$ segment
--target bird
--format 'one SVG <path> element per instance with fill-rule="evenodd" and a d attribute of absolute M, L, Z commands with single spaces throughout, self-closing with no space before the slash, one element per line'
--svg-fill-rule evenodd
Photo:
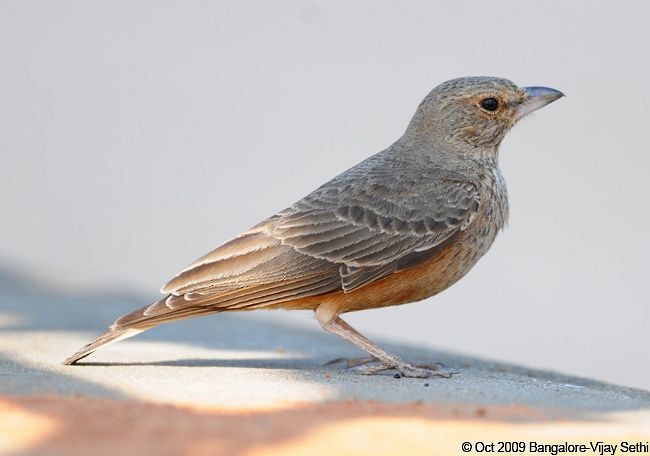
<path fill-rule="evenodd" d="M 448 80 L 432 89 L 418 106 L 402 136 L 390 146 L 340 174 L 289 207 L 278 212 L 189 264 L 161 288 L 164 298 L 118 318 L 107 331 L 63 362 L 72 365 L 101 347 L 135 335 L 163 323 L 215 313 L 267 309 L 312 310 L 323 330 L 341 337 L 366 352 L 369 357 L 349 361 L 362 375 L 397 370 L 396 376 L 413 378 L 448 377 L 454 372 L 434 363 L 416 365 L 388 352 L 351 327 L 340 315 L 350 312 L 411 303 L 436 295 L 460 280 L 489 249 L 508 220 L 508 192 L 498 164 L 500 144 L 510 129 L 523 117 L 564 96 L 563 92 L 547 87 L 521 87 L 505 78 L 476 76 Z"/>

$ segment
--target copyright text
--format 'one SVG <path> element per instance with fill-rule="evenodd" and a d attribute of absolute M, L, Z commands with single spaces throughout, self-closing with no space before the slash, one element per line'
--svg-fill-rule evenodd
<path fill-rule="evenodd" d="M 553 455 L 582 453 L 589 454 L 596 454 L 602 456 L 609 455 L 613 456 L 620 453 L 650 453 L 650 444 L 648 441 L 636 442 L 630 442 L 624 441 L 617 443 L 607 443 L 599 441 L 593 442 L 573 443 L 567 442 L 550 444 L 531 441 L 499 441 L 493 442 L 473 441 L 475 442 L 466 441 L 461 444 L 461 448 L 464 453 L 482 454 L 483 453 L 521 453 L 526 452 Z"/>

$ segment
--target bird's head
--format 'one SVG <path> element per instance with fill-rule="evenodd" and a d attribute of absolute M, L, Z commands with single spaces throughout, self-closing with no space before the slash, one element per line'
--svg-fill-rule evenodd
<path fill-rule="evenodd" d="M 504 137 L 516 122 L 528 114 L 564 96 L 559 90 L 543 87 L 519 87 L 507 79 L 492 77 L 466 77 L 448 81 L 439 85 L 427 95 L 418 108 L 407 130 L 407 134 L 415 135 L 423 139 L 431 136 L 459 146 L 461 150 L 474 149 L 481 153 L 489 153 L 496 150 Z"/>

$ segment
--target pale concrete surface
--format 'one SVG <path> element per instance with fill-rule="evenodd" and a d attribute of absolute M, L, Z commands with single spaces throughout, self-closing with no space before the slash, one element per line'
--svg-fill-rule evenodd
<path fill-rule="evenodd" d="M 95 353 L 76 366 L 63 366 L 60 361 L 95 336 L 118 315 L 146 303 L 142 297 L 116 296 L 100 293 L 78 295 L 51 289 L 19 276 L 4 273 L 0 278 L 0 394 L 17 395 L 42 393 L 77 394 L 135 399 L 167 404 L 187 404 L 223 408 L 273 408 L 292 403 L 315 403 L 356 399 L 398 402 L 418 402 L 443 404 L 460 403 L 486 405 L 520 404 L 563 414 L 582 415 L 598 412 L 650 409 L 650 392 L 468 357 L 405 346 L 387 347 L 406 358 L 418 361 L 439 361 L 460 372 L 451 379 L 395 379 L 392 375 L 362 376 L 335 366 L 324 366 L 325 361 L 342 356 L 361 356 L 361 352 L 335 337 L 322 332 L 314 321 L 314 331 L 299 329 L 268 320 L 264 314 L 225 314 L 163 326 Z"/>

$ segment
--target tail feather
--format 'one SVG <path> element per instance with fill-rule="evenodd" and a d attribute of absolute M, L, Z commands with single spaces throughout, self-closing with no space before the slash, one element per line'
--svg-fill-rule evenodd
<path fill-rule="evenodd" d="M 239 311 L 269 306 L 306 297 L 324 294 L 341 289 L 339 274 L 333 275 L 329 272 L 307 275 L 298 279 L 288 279 L 283 281 L 263 283 L 255 286 L 249 286 L 234 290 L 209 293 L 204 296 L 200 293 L 192 293 L 188 295 L 168 295 L 150 305 L 141 308 L 120 317 L 110 326 L 108 331 L 65 360 L 63 364 L 70 365 L 89 355 L 101 347 L 135 335 L 164 323 L 185 319 L 193 318 L 212 313 L 227 311 Z"/>
<path fill-rule="evenodd" d="M 211 311 L 204 308 L 171 309 L 165 306 L 166 300 L 169 296 L 167 296 L 152 304 L 138 309 L 117 319 L 114 324 L 110 326 L 108 331 L 79 350 L 64 361 L 64 365 L 71 365 L 84 358 L 100 348 L 133 336 L 152 328 L 160 324 L 201 315 Z"/>
<path fill-rule="evenodd" d="M 76 363 L 76 362 L 89 355 L 99 348 L 133 336 L 142 332 L 149 328 L 144 328 L 140 329 L 136 328 L 120 328 L 116 329 L 111 329 L 69 357 L 64 362 L 65 365 L 71 365 Z"/>

